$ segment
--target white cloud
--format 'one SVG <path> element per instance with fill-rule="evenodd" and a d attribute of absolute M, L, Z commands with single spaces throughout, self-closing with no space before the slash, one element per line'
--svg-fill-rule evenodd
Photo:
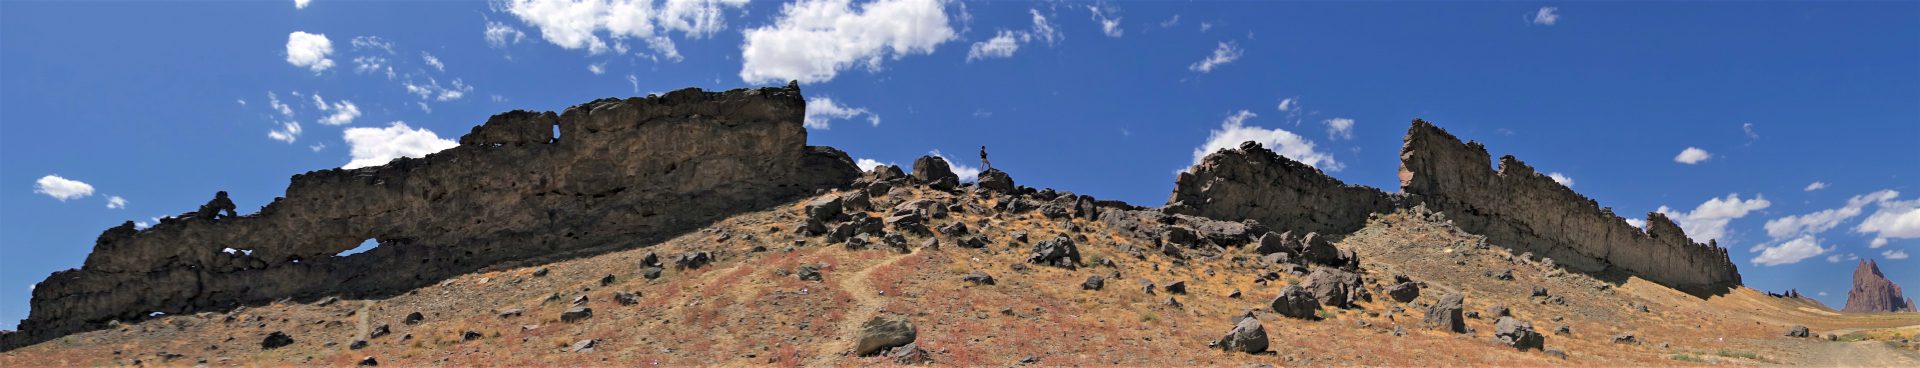
<path fill-rule="evenodd" d="M 454 147 L 458 145 L 455 141 L 440 138 L 433 132 L 424 128 L 412 129 L 403 122 L 396 121 L 386 128 L 375 128 L 367 127 L 346 129 L 342 137 L 350 146 L 351 161 L 341 168 L 350 169 L 372 166 L 383 165 L 394 159 L 402 157 L 422 157 L 428 154 Z"/>
<path fill-rule="evenodd" d="M 972 182 L 977 180 L 978 176 L 982 171 L 982 169 L 958 163 L 958 161 L 950 157 L 945 157 L 938 149 L 930 152 L 931 155 L 942 158 L 948 165 L 950 170 L 959 176 L 961 182 Z"/>
<path fill-rule="evenodd" d="M 1787 216 L 1767 221 L 1764 226 L 1769 236 L 1777 240 L 1804 234 L 1819 234 L 1835 227 L 1845 221 L 1861 214 L 1867 205 L 1892 200 L 1900 194 L 1895 190 L 1882 190 L 1872 193 L 1851 197 L 1845 206 L 1801 215 Z"/>
<path fill-rule="evenodd" d="M 1752 259 L 1752 263 L 1764 266 L 1772 266 L 1796 263 L 1808 258 L 1814 257 L 1829 251 L 1821 247 L 1817 239 L 1810 235 L 1806 235 L 1774 246 L 1763 247 L 1760 251 L 1760 255 Z"/>
<path fill-rule="evenodd" d="M 1828 187 L 1828 184 L 1820 181 L 1816 181 L 1806 186 L 1803 190 L 1809 192 L 1823 189 Z"/>
<path fill-rule="evenodd" d="M 1558 172 L 1551 172 L 1546 175 L 1557 183 L 1570 188 L 1570 187 L 1574 186 L 1574 179 L 1568 176 Z"/>
<path fill-rule="evenodd" d="M 589 64 L 587 67 L 588 71 L 596 75 L 600 75 L 605 73 L 604 62 L 603 63 Z"/>
<path fill-rule="evenodd" d="M 1870 241 L 1870 247 L 1875 249 L 1880 248 L 1886 245 L 1889 241 L 1885 238 L 1876 238 Z"/>
<path fill-rule="evenodd" d="M 504 23 L 490 20 L 486 22 L 485 39 L 490 47 L 498 49 L 524 41 L 525 33 L 516 28 Z"/>
<path fill-rule="evenodd" d="M 1022 44 L 1038 40 L 1043 41 L 1050 46 L 1056 43 L 1059 39 L 1064 38 L 1037 9 L 1029 9 L 1032 16 L 1032 29 L 1028 31 L 1016 31 L 1002 30 L 998 32 L 996 36 L 986 41 L 973 43 L 970 47 L 966 61 L 971 62 L 975 60 L 991 58 L 1007 58 L 1013 56 Z"/>
<path fill-rule="evenodd" d="M 856 159 L 856 166 L 860 168 L 860 170 L 864 172 L 871 171 L 875 168 L 882 165 L 893 165 L 888 163 L 883 163 L 876 160 L 864 158 Z"/>
<path fill-rule="evenodd" d="M 1281 129 L 1271 129 L 1245 125 L 1245 121 L 1258 115 L 1245 110 L 1241 110 L 1226 118 L 1219 129 L 1213 130 L 1205 144 L 1193 151 L 1193 165 L 1199 165 L 1208 154 L 1224 149 L 1238 148 L 1245 141 L 1255 141 L 1287 158 L 1312 166 L 1331 171 L 1338 171 L 1344 167 L 1330 155 L 1316 150 L 1313 142 L 1291 132 Z"/>
<path fill-rule="evenodd" d="M 972 44 L 966 59 L 969 63 L 978 59 L 991 58 L 1009 58 L 1019 49 L 1016 32 L 1002 30 L 995 38 Z"/>
<path fill-rule="evenodd" d="M 445 72 L 445 66 L 440 59 L 424 51 L 421 53 L 423 62 L 441 72 Z"/>
<path fill-rule="evenodd" d="M 312 0 L 293 0 L 294 6 L 295 4 L 296 9 L 303 9 L 310 4 Z"/>
<path fill-rule="evenodd" d="M 451 87 L 442 87 L 433 77 L 428 77 L 430 83 L 424 84 L 417 84 L 411 81 L 405 82 L 404 85 L 407 91 L 417 95 L 424 100 L 430 98 L 440 102 L 462 99 L 466 93 L 473 91 L 473 87 L 464 83 L 462 79 L 454 79 L 451 83 Z"/>
<path fill-rule="evenodd" d="M 1352 128 L 1355 120 L 1347 118 L 1334 118 L 1323 121 L 1327 126 L 1327 130 L 1330 140 L 1349 140 L 1353 138 Z"/>
<path fill-rule="evenodd" d="M 1886 245 L 1888 239 L 1920 238 L 1920 199 L 1902 201 L 1884 201 L 1879 203 L 1875 212 L 1855 227 L 1854 232 L 1863 234 L 1870 233 L 1875 235 L 1873 242 L 1875 248 Z"/>
<path fill-rule="evenodd" d="M 637 94 L 639 93 L 638 86 L 638 80 L 636 74 L 631 74 L 626 75 L 626 79 L 630 84 L 632 89 L 632 93 Z"/>
<path fill-rule="evenodd" d="M 1627 218 L 1623 220 L 1630 225 L 1637 228 L 1645 229 L 1646 225 L 1646 220 L 1630 218 Z"/>
<path fill-rule="evenodd" d="M 1684 213 L 1677 212 L 1665 206 L 1660 207 L 1655 211 L 1665 215 L 1677 223 L 1693 241 L 1704 242 L 1723 238 L 1726 234 L 1726 227 L 1731 220 L 1741 218 L 1752 212 L 1767 208 L 1772 204 L 1759 194 L 1750 200 L 1741 200 L 1736 192 L 1724 198 L 1713 198 L 1701 204 L 1691 211 Z"/>
<path fill-rule="evenodd" d="M 1121 17 L 1112 16 L 1116 10 L 1111 7 L 1104 9 L 1099 5 L 1092 5 L 1088 7 L 1092 14 L 1092 18 L 1097 24 L 1101 26 L 1102 33 L 1109 37 L 1117 38 L 1122 36 L 1124 32 L 1120 27 Z"/>
<path fill-rule="evenodd" d="M 1686 164 L 1696 164 L 1699 162 L 1707 160 L 1711 158 L 1711 154 L 1704 150 L 1694 147 L 1688 147 L 1676 156 L 1674 158 L 1675 162 Z"/>
<path fill-rule="evenodd" d="M 327 57 L 332 51 L 331 41 L 323 34 L 313 34 L 297 31 L 290 33 L 286 46 L 287 62 L 294 66 L 307 68 L 313 72 L 318 73 L 333 66 L 335 62 Z"/>
<path fill-rule="evenodd" d="M 1293 112 L 1299 109 L 1297 97 L 1291 97 L 1289 98 L 1284 98 L 1280 100 L 1276 107 L 1277 111 L 1288 112 Z"/>
<path fill-rule="evenodd" d="M 373 56 L 357 56 L 351 60 L 355 65 L 355 74 L 362 74 L 378 72 L 384 69 L 389 79 L 395 78 L 395 74 L 389 65 L 387 59 L 383 57 Z"/>
<path fill-rule="evenodd" d="M 1198 28 L 1200 32 L 1206 32 L 1210 30 L 1214 25 L 1210 22 L 1201 22 Z"/>
<path fill-rule="evenodd" d="M 275 111 L 286 117 L 291 118 L 294 114 L 290 106 L 283 103 L 278 100 L 277 95 L 273 92 L 269 91 L 268 94 L 270 107 Z"/>
<path fill-rule="evenodd" d="M 1167 20 L 1160 23 L 1160 27 L 1165 28 L 1170 28 L 1179 24 L 1181 16 L 1180 14 L 1175 14 L 1173 17 Z"/>
<path fill-rule="evenodd" d="M 804 0 L 800 2 L 784 5 L 774 24 L 744 31 L 741 79 L 750 83 L 797 81 L 808 83 L 830 81 L 842 70 L 861 65 L 871 71 L 878 71 L 886 58 L 898 59 L 915 54 L 932 54 L 936 46 L 958 37 L 949 24 L 943 0 L 878 0 L 864 4 L 856 12 L 848 0 Z"/>
<path fill-rule="evenodd" d="M 610 50 L 625 54 L 625 41 L 630 39 L 647 44 L 659 57 L 674 61 L 681 60 L 673 41 L 668 36 L 669 32 L 676 31 L 693 38 L 703 38 L 724 29 L 725 10 L 743 8 L 747 0 L 672 0 L 657 8 L 652 0 L 509 0 L 500 5 L 503 10 L 539 30 L 544 40 L 566 49 L 585 49 L 591 54 L 600 54 Z M 504 45 L 506 34 L 519 32 L 500 30 L 500 44 Z M 489 26 L 490 45 L 496 28 Z"/>
<path fill-rule="evenodd" d="M 124 209 L 127 201 L 123 197 L 117 196 L 109 196 L 108 201 L 106 207 L 110 209 Z"/>
<path fill-rule="evenodd" d="M 356 51 L 363 50 L 371 50 L 375 49 L 384 51 L 388 54 L 394 54 L 394 44 L 379 37 L 375 36 L 359 36 L 350 40 L 350 44 Z"/>
<path fill-rule="evenodd" d="M 270 130 L 268 136 L 271 139 L 291 144 L 295 141 L 302 131 L 302 125 L 297 121 L 288 120 L 290 121 L 279 122 L 280 128 Z"/>
<path fill-rule="evenodd" d="M 1754 124 L 1750 123 L 1745 123 L 1741 126 L 1744 133 L 1749 139 L 1748 144 L 1750 144 L 1754 141 L 1757 141 L 1760 137 L 1754 129 Z"/>
<path fill-rule="evenodd" d="M 1886 259 L 1893 260 L 1901 260 L 1909 258 L 1909 255 L 1905 252 L 1901 250 L 1888 250 L 1881 253 Z"/>
<path fill-rule="evenodd" d="M 1243 51 L 1239 49 L 1236 42 L 1221 42 L 1209 57 L 1190 65 L 1189 70 L 1201 73 L 1207 73 L 1219 66 L 1233 62 L 1243 55 Z"/>
<path fill-rule="evenodd" d="M 1557 13 L 1557 7 L 1542 7 L 1536 11 L 1531 21 L 1535 24 L 1551 26 L 1557 24 L 1559 17 Z"/>
<path fill-rule="evenodd" d="M 242 107 L 246 107 L 248 104 L 246 100 L 242 99 L 236 99 L 236 102 Z"/>
<path fill-rule="evenodd" d="M 317 122 L 327 125 L 347 125 L 362 114 L 356 105 L 350 101 L 341 100 L 331 104 L 327 103 L 319 94 L 316 93 L 311 96 L 318 111 L 323 112 L 332 111 L 332 114 L 323 117 Z"/>
<path fill-rule="evenodd" d="M 1843 261 L 1850 261 L 1857 260 L 1858 256 L 1852 253 L 1842 254 L 1835 253 L 1828 256 L 1826 260 L 1831 263 L 1839 263 Z"/>
<path fill-rule="evenodd" d="M 56 174 L 44 176 L 36 181 L 34 193 L 44 194 L 63 202 L 72 199 L 88 197 L 94 193 L 94 187 L 87 183 L 62 177 Z"/>
<path fill-rule="evenodd" d="M 838 119 L 850 119 L 864 115 L 872 125 L 877 126 L 879 122 L 879 116 L 864 108 L 858 108 L 845 106 L 835 102 L 831 97 L 822 96 L 808 99 L 807 108 L 803 122 L 806 127 L 814 129 L 829 129 L 832 121 Z"/>

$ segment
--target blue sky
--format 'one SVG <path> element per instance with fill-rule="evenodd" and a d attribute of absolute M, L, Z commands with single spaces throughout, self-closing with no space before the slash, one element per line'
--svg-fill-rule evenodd
<path fill-rule="evenodd" d="M 1920 168 L 1912 152 L 1920 121 L 1920 3 L 1218 3 L 952 2 L 917 0 L 765 2 L 354 2 L 315 0 L 308 2 L 0 2 L 0 321 L 25 317 L 30 286 L 56 270 L 79 267 L 96 236 L 107 227 L 191 211 L 218 190 L 228 190 L 245 213 L 283 193 L 290 175 L 312 170 L 373 164 L 441 149 L 491 114 L 514 109 L 555 110 L 596 98 L 636 96 L 688 87 L 720 89 L 802 82 L 810 101 L 811 140 L 873 162 L 902 163 L 936 150 L 970 166 L 980 144 L 1020 183 L 1151 205 L 1164 203 L 1176 172 L 1194 163 L 1196 151 L 1255 139 L 1351 183 L 1395 190 L 1400 136 L 1416 116 L 1570 179 L 1574 189 L 1633 218 L 1664 207 L 1698 239 L 1713 237 L 1730 249 L 1749 286 L 1769 290 L 1796 288 L 1833 306 L 1842 305 L 1855 258 L 1878 259 L 1895 282 L 1920 286 L 1920 274 L 1905 253 L 1920 252 Z"/>

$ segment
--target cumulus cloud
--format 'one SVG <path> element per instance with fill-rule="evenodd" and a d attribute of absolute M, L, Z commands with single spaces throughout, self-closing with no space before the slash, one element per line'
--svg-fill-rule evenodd
<path fill-rule="evenodd" d="M 524 41 L 525 33 L 514 27 L 505 23 L 490 20 L 486 22 L 484 34 L 485 39 L 490 47 L 498 49 Z"/>
<path fill-rule="evenodd" d="M 1315 143 L 1291 132 L 1281 129 L 1272 129 L 1246 125 L 1245 121 L 1258 115 L 1245 110 L 1240 110 L 1226 118 L 1219 129 L 1213 130 L 1205 144 L 1195 149 L 1193 153 L 1193 165 L 1199 165 L 1208 154 L 1224 149 L 1237 148 L 1245 141 L 1255 141 L 1285 157 L 1304 164 L 1331 171 L 1339 171 L 1343 166 L 1330 155 L 1316 150 Z"/>
<path fill-rule="evenodd" d="M 1207 73 L 1218 67 L 1235 61 L 1243 55 L 1243 51 L 1239 49 L 1236 42 L 1221 42 L 1209 57 L 1190 65 L 1189 70 L 1201 73 Z"/>
<path fill-rule="evenodd" d="M 1688 147 L 1673 158 L 1675 162 L 1692 165 L 1707 160 L 1711 158 L 1711 154 L 1704 150 L 1694 147 Z"/>
<path fill-rule="evenodd" d="M 1876 192 L 1851 197 L 1843 207 L 1831 209 L 1800 215 L 1787 216 L 1767 221 L 1764 226 L 1769 236 L 1775 239 L 1782 239 L 1798 235 L 1819 234 L 1835 227 L 1845 221 L 1861 214 L 1867 205 L 1889 201 L 1897 197 L 1899 192 L 1891 190 L 1882 190 Z"/>
<path fill-rule="evenodd" d="M 384 128 L 363 127 L 346 129 L 342 137 L 350 146 L 351 161 L 341 168 L 346 169 L 383 165 L 394 159 L 402 157 L 422 157 L 428 154 L 454 147 L 458 145 L 455 141 L 440 138 L 433 132 L 424 128 L 411 128 L 403 122 L 396 121 Z"/>
<path fill-rule="evenodd" d="M 110 209 L 124 209 L 126 205 L 127 201 L 123 197 L 117 196 L 109 196 L 106 207 Z"/>
<path fill-rule="evenodd" d="M 1901 239 L 1920 238 L 1920 199 L 1902 201 L 1884 201 L 1879 203 L 1876 211 L 1854 228 L 1855 233 L 1874 234 L 1873 247 L 1877 248 L 1886 244 L 1889 239 Z"/>
<path fill-rule="evenodd" d="M 1726 227 L 1732 220 L 1741 218 L 1753 212 L 1769 207 L 1771 203 L 1758 194 L 1752 200 L 1742 200 L 1737 193 L 1731 193 L 1724 198 L 1713 198 L 1701 204 L 1689 212 L 1681 213 L 1664 206 L 1659 207 L 1656 211 L 1675 221 L 1695 243 L 1721 239 L 1726 235 Z"/>
<path fill-rule="evenodd" d="M 43 194 L 63 202 L 72 199 L 82 198 L 90 196 L 94 193 L 94 187 L 87 183 L 62 177 L 56 174 L 44 176 L 36 181 L 34 193 Z"/>
<path fill-rule="evenodd" d="M 678 62 L 680 56 L 674 43 L 667 35 L 675 30 L 690 38 L 704 38 L 725 29 L 724 19 L 726 10 L 743 8 L 748 0 L 686 0 L 668 1 L 658 7 L 650 0 L 507 0 L 500 8 L 538 30 L 544 40 L 566 49 L 584 49 L 595 55 L 611 51 L 625 53 L 625 41 L 632 40 L 646 44 L 658 57 Z M 519 32 L 499 29 L 500 45 L 506 45 L 506 36 Z M 488 32 L 490 45 L 498 28 L 489 26 Z"/>
<path fill-rule="evenodd" d="M 293 0 L 294 6 L 295 4 L 296 9 L 303 9 L 310 4 L 312 0 Z"/>
<path fill-rule="evenodd" d="M 1347 118 L 1334 118 L 1323 121 L 1327 126 L 1327 130 L 1330 140 L 1349 140 L 1353 138 L 1352 129 L 1355 120 Z"/>
<path fill-rule="evenodd" d="M 327 57 L 332 51 L 331 41 L 323 34 L 312 34 L 304 32 L 296 31 L 290 34 L 286 46 L 287 62 L 294 66 L 307 68 L 313 72 L 318 73 L 333 66 L 335 62 Z"/>
<path fill-rule="evenodd" d="M 1820 181 L 1816 181 L 1806 186 L 1803 190 L 1808 192 L 1820 190 L 1828 187 L 1828 184 Z"/>
<path fill-rule="evenodd" d="M 1551 26 L 1556 24 L 1559 18 L 1559 14 L 1557 14 L 1557 7 L 1542 7 L 1536 11 L 1530 22 L 1534 24 Z"/>
<path fill-rule="evenodd" d="M 1796 263 L 1808 258 L 1815 257 L 1830 250 L 1822 247 L 1814 236 L 1809 235 L 1793 239 L 1776 245 L 1764 247 L 1759 250 L 1761 254 L 1750 261 L 1755 264 L 1765 266 L 1773 266 Z"/>
<path fill-rule="evenodd" d="M 846 106 L 836 102 L 830 97 L 822 96 L 808 99 L 807 104 L 807 110 L 804 117 L 804 125 L 809 128 L 826 130 L 830 128 L 830 124 L 833 120 L 842 119 L 852 119 L 864 115 L 872 126 L 877 126 L 880 122 L 880 117 L 866 109 Z"/>
<path fill-rule="evenodd" d="M 1118 10 L 1111 7 L 1103 7 L 1099 5 L 1089 5 L 1089 9 L 1092 15 L 1092 19 L 1101 27 L 1102 33 L 1109 37 L 1117 38 L 1123 36 L 1124 30 L 1120 28 L 1121 18 L 1113 15 Z"/>
<path fill-rule="evenodd" d="M 995 37 L 985 41 L 977 42 L 971 45 L 966 61 L 971 62 L 977 60 L 991 58 L 1007 58 L 1012 56 L 1023 44 L 1035 41 L 1043 41 L 1050 46 L 1054 44 L 1060 39 L 1064 38 L 1042 14 L 1036 9 L 1030 9 L 1033 24 L 1031 30 L 1018 31 L 1002 30 L 997 33 Z"/>
<path fill-rule="evenodd" d="M 271 139 L 291 144 L 296 141 L 298 137 L 302 132 L 302 125 L 297 121 L 290 120 L 277 123 L 281 125 L 275 129 L 270 129 L 268 136 Z"/>
<path fill-rule="evenodd" d="M 784 6 L 773 24 L 744 31 L 741 79 L 750 83 L 777 83 L 792 80 L 809 83 L 830 81 L 841 71 L 859 65 L 873 72 L 881 69 L 885 58 L 897 59 L 914 54 L 932 54 L 936 46 L 956 38 L 957 34 L 949 24 L 944 0 L 878 0 L 864 4 L 856 11 L 849 0 L 804 0 Z"/>
<path fill-rule="evenodd" d="M 1634 227 L 1644 229 L 1646 225 L 1646 220 L 1630 218 L 1627 218 L 1623 220 L 1630 225 Z"/>
<path fill-rule="evenodd" d="M 1551 172 L 1546 175 L 1557 183 L 1570 188 L 1574 185 L 1574 180 L 1568 176 L 1558 172 Z M 1636 227 L 1640 227 L 1637 224 Z"/>
<path fill-rule="evenodd" d="M 1889 250 L 1882 252 L 1883 257 L 1890 260 L 1901 260 L 1909 258 L 1908 254 L 1902 250 Z"/>

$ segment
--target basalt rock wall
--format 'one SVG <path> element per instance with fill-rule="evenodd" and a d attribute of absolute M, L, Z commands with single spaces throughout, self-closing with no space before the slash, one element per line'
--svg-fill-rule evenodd
<path fill-rule="evenodd" d="M 1489 167 L 1489 154 L 1479 142 L 1463 142 L 1445 131 L 1425 121 L 1415 120 L 1408 132 L 1401 154 L 1402 165 L 1399 174 L 1402 192 L 1415 197 L 1431 209 L 1444 213 L 1461 229 L 1488 237 L 1494 243 L 1548 257 L 1573 270 L 1607 276 L 1630 274 L 1697 295 L 1719 293 L 1740 283 L 1740 277 L 1726 250 L 1713 243 L 1693 243 L 1673 221 L 1658 213 L 1649 213 L 1645 231 L 1628 224 L 1623 218 L 1509 155 L 1500 158 L 1498 171 Z"/>
<path fill-rule="evenodd" d="M 1498 170 L 1490 168 L 1491 158 L 1481 144 L 1462 141 L 1428 122 L 1415 120 L 1410 128 L 1401 153 L 1401 193 L 1387 193 L 1374 188 L 1345 184 L 1315 168 L 1278 155 L 1253 142 L 1208 155 L 1200 165 L 1180 174 L 1164 211 L 1232 221 L 1251 219 L 1277 231 L 1309 231 L 1335 235 L 1350 233 L 1365 225 L 1369 215 L 1419 205 L 1443 213 L 1463 230 L 1489 237 L 1493 243 L 1551 259 L 1569 269 L 1620 282 L 1630 274 L 1697 295 L 1721 293 L 1741 280 L 1724 247 L 1692 242 L 1674 222 L 1657 213 L 1648 214 L 1646 231 L 1632 226 L 1610 210 L 1558 183 L 1511 156 L 1501 158 Z"/>
<path fill-rule="evenodd" d="M 563 113 L 515 111 L 494 116 L 461 138 L 459 146 L 421 158 L 401 158 L 382 166 L 314 171 L 294 176 L 286 193 L 254 214 L 216 220 L 180 216 L 139 231 L 130 223 L 104 231 L 82 268 L 57 272 L 34 288 L 30 314 L 17 331 L 0 338 L 0 349 L 9 349 L 121 320 L 135 320 L 156 312 L 180 314 L 290 298 L 391 295 L 492 265 L 567 258 L 646 244 L 734 214 L 774 206 L 829 187 L 846 186 L 859 175 L 848 155 L 831 148 L 806 146 L 805 103 L 796 85 L 781 88 L 741 89 L 715 93 L 690 88 L 655 97 L 599 100 L 566 109 Z M 371 238 L 381 245 L 363 253 L 338 256 Z"/>

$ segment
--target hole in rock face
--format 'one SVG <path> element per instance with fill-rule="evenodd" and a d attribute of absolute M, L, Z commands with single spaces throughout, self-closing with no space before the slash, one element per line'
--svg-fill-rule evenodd
<path fill-rule="evenodd" d="M 552 129 L 552 133 L 553 139 L 556 143 L 561 137 L 561 132 L 559 124 L 551 124 Z"/>
<path fill-rule="evenodd" d="M 340 252 L 335 255 L 337 257 L 343 257 L 368 251 L 373 249 L 379 246 L 379 242 L 377 238 L 369 238 L 361 243 L 357 247 Z"/>

